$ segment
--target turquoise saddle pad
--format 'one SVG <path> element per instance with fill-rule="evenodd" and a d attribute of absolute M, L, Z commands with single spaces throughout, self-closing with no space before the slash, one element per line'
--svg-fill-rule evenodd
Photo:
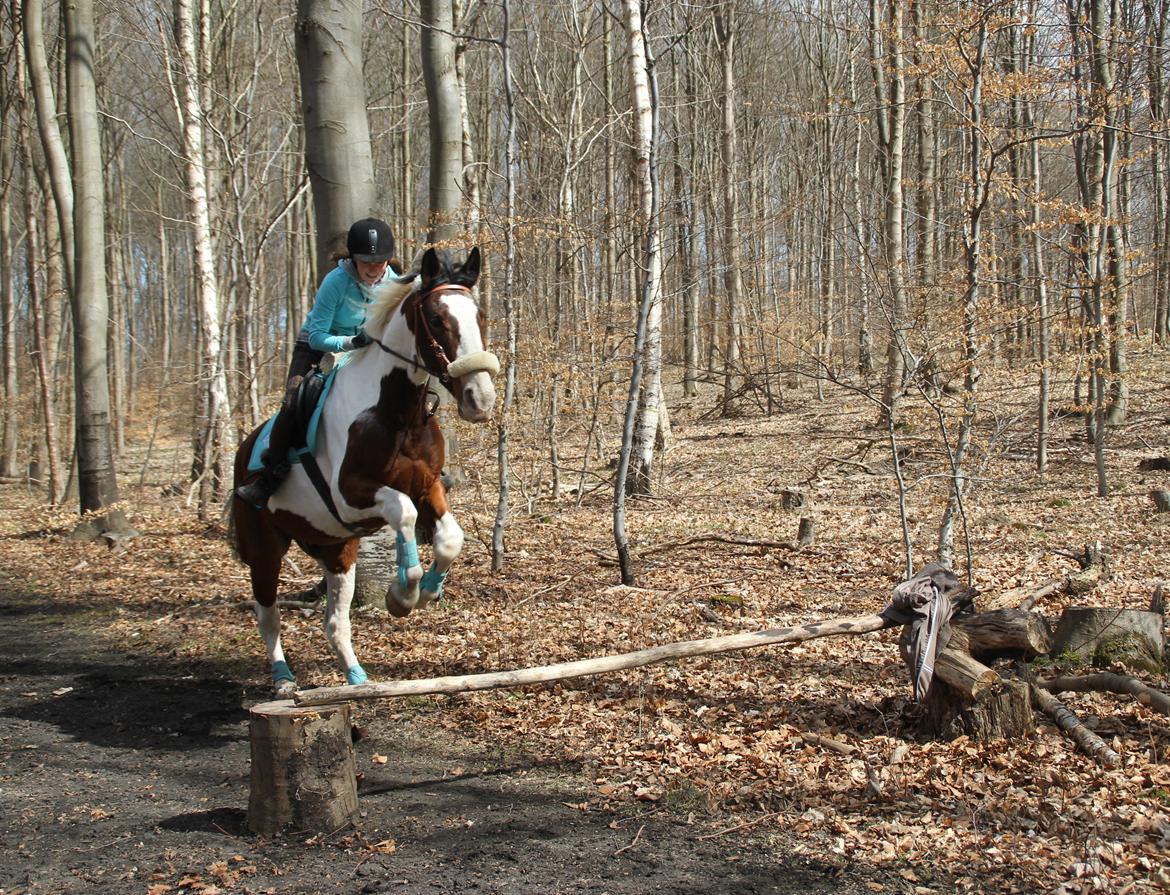
<path fill-rule="evenodd" d="M 324 383 L 305 432 L 304 446 L 291 448 L 287 451 L 289 463 L 300 464 L 302 455 L 315 453 L 318 432 L 323 409 L 340 365 L 337 365 L 326 375 L 317 371 L 308 375 L 324 378 Z M 264 467 L 261 458 L 269 443 L 272 428 L 276 418 L 275 414 L 265 422 L 253 447 L 248 464 L 248 471 L 259 471 Z"/>

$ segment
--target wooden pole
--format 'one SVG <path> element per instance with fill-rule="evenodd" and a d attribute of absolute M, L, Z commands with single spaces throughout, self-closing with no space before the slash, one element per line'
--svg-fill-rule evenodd
<path fill-rule="evenodd" d="M 827 636 L 864 634 L 899 626 L 901 622 L 880 614 L 835 619 L 794 627 L 786 627 L 751 633 L 672 643 L 630 653 L 607 656 L 510 671 L 322 688 L 296 693 L 294 699 L 297 705 L 306 706 L 362 700 L 433 694 L 448 694 L 550 682 L 627 669 L 673 660 L 747 649 L 762 646 L 800 642 Z"/>

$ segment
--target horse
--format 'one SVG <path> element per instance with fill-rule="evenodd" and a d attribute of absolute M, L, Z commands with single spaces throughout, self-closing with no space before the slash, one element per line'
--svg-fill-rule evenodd
<path fill-rule="evenodd" d="M 440 597 L 450 567 L 462 549 L 464 534 L 450 510 L 442 477 L 445 445 L 434 411 L 440 397 L 429 385 L 435 379 L 453 395 L 462 419 L 481 424 L 490 418 L 496 398 L 492 377 L 500 370 L 497 357 L 485 349 L 485 318 L 475 299 L 481 256 L 476 246 L 460 264 L 431 248 L 423 256 L 417 277 L 378 289 L 364 327 L 371 344 L 342 356 L 320 415 L 313 455 L 301 457 L 264 509 L 257 509 L 234 495 L 230 500 L 232 540 L 238 557 L 249 569 L 257 620 L 278 698 L 290 696 L 298 688 L 280 641 L 280 612 L 276 602 L 282 559 L 294 541 L 323 568 L 328 589 L 324 623 L 326 637 L 350 685 L 369 680 L 353 650 L 349 614 L 355 583 L 355 566 L 360 538 L 389 525 L 395 532 L 397 570 L 384 597 L 387 611 L 400 618 Z M 241 443 L 235 455 L 233 488 L 245 480 L 262 425 Z M 433 563 L 424 574 L 418 554 L 418 541 L 431 543 Z"/>

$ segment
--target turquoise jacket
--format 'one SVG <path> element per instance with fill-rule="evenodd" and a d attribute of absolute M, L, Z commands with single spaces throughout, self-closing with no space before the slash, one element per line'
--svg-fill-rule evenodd
<path fill-rule="evenodd" d="M 350 259 L 343 259 L 323 280 L 318 290 L 314 304 L 298 337 L 298 341 L 307 342 L 314 350 L 330 352 L 342 351 L 346 339 L 361 330 L 365 324 L 376 286 L 399 279 L 393 270 L 388 266 L 382 280 L 372 288 L 360 283 Z"/>

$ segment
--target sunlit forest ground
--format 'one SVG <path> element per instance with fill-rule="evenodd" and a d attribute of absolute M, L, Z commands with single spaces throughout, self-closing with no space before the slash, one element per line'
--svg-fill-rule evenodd
<path fill-rule="evenodd" d="M 1102 769 L 1042 717 L 1030 738 L 989 744 L 923 738 L 894 631 L 670 663 L 560 684 L 360 706 L 358 710 L 454 729 L 546 758 L 579 761 L 591 795 L 581 812 L 622 804 L 691 818 L 703 835 L 758 836 L 801 854 L 898 870 L 909 884 L 938 872 L 952 879 L 956 891 L 1053 892 L 1149 892 L 1170 889 L 1170 719 L 1125 697 L 1065 693 L 1066 704 L 1123 756 L 1120 768 Z M 738 417 L 717 416 L 719 385 L 706 383 L 697 399 L 682 400 L 676 382 L 669 387 L 674 441 L 659 454 L 652 497 L 629 500 L 627 523 L 637 570 L 636 587 L 621 586 L 612 532 L 616 407 L 605 418 L 606 450 L 584 452 L 588 416 L 568 414 L 558 426 L 563 494 L 552 499 L 544 424 L 521 397 L 512 441 L 514 482 L 504 571 L 490 571 L 490 538 L 497 502 L 494 428 L 457 428 L 467 479 L 452 496 L 468 539 L 441 603 L 401 621 L 372 606 L 355 612 L 355 650 L 374 680 L 384 680 L 510 669 L 635 650 L 653 645 L 879 611 L 905 573 L 903 535 L 889 441 L 872 403 L 850 390 L 799 382 L 784 389 L 771 416 L 747 405 Z M 1098 540 L 1108 551 L 1110 576 L 1080 604 L 1147 608 L 1156 583 L 1170 577 L 1170 514 L 1158 514 L 1148 492 L 1170 487 L 1170 472 L 1140 472 L 1141 459 L 1167 455 L 1170 440 L 1170 381 L 1165 358 L 1143 351 L 1134 355 L 1129 414 L 1106 444 L 1110 497 L 1099 498 L 1093 455 L 1081 417 L 1059 411 L 1074 401 L 1071 370 L 1056 376 L 1049 470 L 1035 473 L 1035 371 L 990 370 L 981 382 L 979 423 L 969 467 L 975 477 L 956 536 L 956 566 L 986 598 L 1064 578 L 1078 568 L 1071 554 Z M 66 541 L 72 515 L 45 507 L 25 485 L 2 486 L 5 567 L 12 580 L 57 602 L 110 607 L 100 621 L 132 651 L 213 661 L 244 680 L 267 679 L 262 646 L 246 607 L 248 579 L 227 548 L 222 521 L 200 521 L 180 487 L 188 462 L 184 439 L 154 428 L 144 412 L 121 459 L 122 497 L 140 538 L 118 548 Z M 932 558 L 949 468 L 936 410 L 919 394 L 905 400 L 897 438 L 907 487 L 906 512 L 916 566 Z M 286 612 L 285 647 L 302 683 L 343 683 L 320 630 L 320 613 Z M 294 549 L 286 566 L 286 590 L 301 590 L 317 580 L 309 560 Z M 1073 599 L 1059 589 L 1037 607 L 1052 622 Z M 798 486 L 807 492 L 807 507 L 786 511 L 781 492 Z M 795 545 L 800 516 L 815 520 L 813 544 Z M 957 429 L 957 398 L 947 397 L 947 438 Z M 1151 687 L 1170 689 L 1166 674 L 1142 674 Z"/>

